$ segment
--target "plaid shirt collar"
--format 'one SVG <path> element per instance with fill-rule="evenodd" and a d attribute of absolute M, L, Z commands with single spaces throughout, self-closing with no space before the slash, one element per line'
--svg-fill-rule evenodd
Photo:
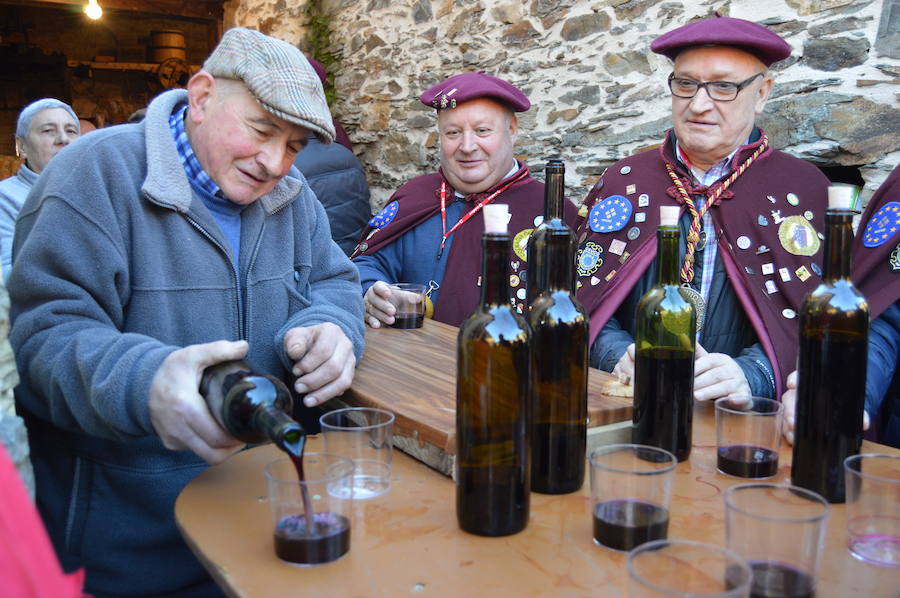
<path fill-rule="evenodd" d="M 188 106 L 185 104 L 180 107 L 176 107 L 175 111 L 170 115 L 169 126 L 177 148 L 185 172 L 190 182 L 211 195 L 221 195 L 219 186 L 213 181 L 200 164 L 192 148 L 186 132 L 184 121 Z"/>

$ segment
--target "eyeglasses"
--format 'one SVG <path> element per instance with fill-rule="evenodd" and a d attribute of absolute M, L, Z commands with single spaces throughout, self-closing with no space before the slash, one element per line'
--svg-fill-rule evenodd
<path fill-rule="evenodd" d="M 671 92 L 674 96 L 682 98 L 693 98 L 698 92 L 700 88 L 705 88 L 708 96 L 715 101 L 727 102 L 735 100 L 739 92 L 753 82 L 757 78 L 765 75 L 761 72 L 739 83 L 727 81 L 714 81 L 700 82 L 689 78 L 677 77 L 673 73 L 668 76 L 668 85 Z"/>

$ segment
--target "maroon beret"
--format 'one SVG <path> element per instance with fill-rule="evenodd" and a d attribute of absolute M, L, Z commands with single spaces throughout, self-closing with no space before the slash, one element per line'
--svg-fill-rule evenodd
<path fill-rule="evenodd" d="M 791 56 L 791 47 L 784 39 L 762 25 L 742 19 L 718 16 L 693 22 L 661 35 L 652 42 L 651 51 L 664 55 L 674 60 L 679 53 L 687 48 L 708 45 L 719 45 L 736 47 L 755 56 L 767 66 Z"/>
<path fill-rule="evenodd" d="M 518 112 L 527 111 L 531 105 L 529 99 L 518 88 L 503 80 L 486 74 L 482 71 L 459 74 L 453 76 L 430 88 L 420 95 L 420 101 L 424 104 L 439 110 L 445 108 L 453 108 L 457 105 L 474 99 L 486 97 L 497 101 L 505 105 L 513 111 Z"/>
<path fill-rule="evenodd" d="M 324 86 L 326 80 L 326 71 L 324 66 L 319 62 L 311 57 L 307 57 L 307 59 L 315 71 L 317 75 Z"/>

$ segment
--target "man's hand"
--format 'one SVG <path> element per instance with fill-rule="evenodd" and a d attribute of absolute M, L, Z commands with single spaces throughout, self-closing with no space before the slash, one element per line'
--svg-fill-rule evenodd
<path fill-rule="evenodd" d="M 343 393 L 350 385 L 352 381 L 356 362 L 352 344 L 340 327 L 332 323 L 323 323 L 316 326 L 291 328 L 284 337 L 284 347 L 290 359 L 294 361 L 293 374 L 298 377 L 294 385 L 297 393 L 306 394 L 303 404 L 313 407 Z"/>
<path fill-rule="evenodd" d="M 616 376 L 621 383 L 626 384 L 634 384 L 635 343 L 631 343 L 627 348 L 625 352 L 619 360 L 611 373 Z"/>
<path fill-rule="evenodd" d="M 249 348 L 245 341 L 217 341 L 211 343 L 192 345 L 174 351 L 164 360 L 152 381 L 148 406 L 152 425 L 166 448 L 173 450 L 190 450 L 211 464 L 220 463 L 243 447 L 244 443 L 232 437 L 217 423 L 199 392 L 199 384 L 205 368 L 220 362 L 243 358 Z"/>
<path fill-rule="evenodd" d="M 742 370 L 735 360 L 729 356 L 721 353 L 709 353 L 698 343 L 696 347 L 694 379 L 694 399 L 700 401 L 707 401 L 725 397 L 749 396 L 751 392 L 750 387 Z"/>
<path fill-rule="evenodd" d="M 392 292 L 388 283 L 381 281 L 376 281 L 366 292 L 364 296 L 365 314 L 364 318 L 367 324 L 373 328 L 379 328 L 383 324 L 394 324 L 395 307 L 390 300 Z"/>
<path fill-rule="evenodd" d="M 793 444 L 794 440 L 796 413 L 797 389 L 797 382 L 798 374 L 795 369 L 788 377 L 786 381 L 787 390 L 783 394 L 781 400 L 784 406 L 782 429 L 784 437 L 789 444 Z M 867 412 L 863 410 L 863 430 L 868 430 L 870 425 L 870 419 Z"/>

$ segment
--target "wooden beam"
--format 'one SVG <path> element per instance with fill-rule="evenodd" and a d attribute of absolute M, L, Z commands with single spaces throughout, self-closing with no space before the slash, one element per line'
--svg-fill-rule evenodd
<path fill-rule="evenodd" d="M 209 21 L 220 21 L 223 17 L 223 0 L 97 0 L 104 10 L 117 10 L 165 16 L 172 16 Z M 84 6 L 87 0 L 0 0 L 0 5 L 9 5 L 43 7 Z"/>

